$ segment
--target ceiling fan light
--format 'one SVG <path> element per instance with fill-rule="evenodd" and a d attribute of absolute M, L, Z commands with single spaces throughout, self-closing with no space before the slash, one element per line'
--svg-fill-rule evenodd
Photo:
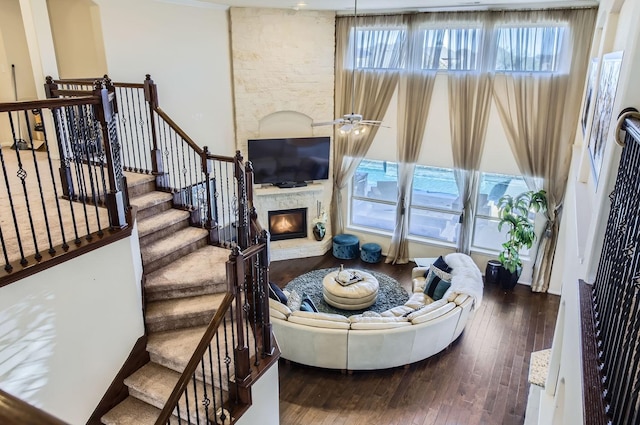
<path fill-rule="evenodd" d="M 347 123 L 348 124 L 344 124 L 339 130 L 343 135 L 346 134 L 347 134 L 353 130 L 353 124 Z"/>

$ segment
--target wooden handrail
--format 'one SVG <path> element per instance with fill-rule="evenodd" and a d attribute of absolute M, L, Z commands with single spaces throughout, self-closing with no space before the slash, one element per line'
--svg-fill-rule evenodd
<path fill-rule="evenodd" d="M 160 107 L 156 107 L 152 109 L 175 131 L 180 137 L 186 141 L 188 145 L 200 155 L 204 154 L 203 153 L 203 149 L 193 141 L 179 125 L 173 121 Z"/>
<path fill-rule="evenodd" d="M 106 77 L 106 75 L 103 77 L 89 78 L 67 79 L 62 79 L 52 80 L 53 83 L 58 84 L 69 84 L 88 85 L 92 84 L 95 80 L 101 80 Z M 144 84 L 142 83 L 111 82 L 114 87 L 131 88 L 144 88 Z"/>
<path fill-rule="evenodd" d="M 207 348 L 217 332 L 231 305 L 235 297 L 231 292 L 227 292 L 223 300 L 204 333 L 202 338 L 192 355 L 184 370 L 155 423 L 155 425 L 161 425 L 166 424 L 174 408 L 178 403 L 184 391 L 188 385 Z"/>
<path fill-rule="evenodd" d="M 27 424 L 50 425 L 68 425 L 67 423 L 5 392 L 0 389 L 0 423 L 4 425 L 22 425 Z"/>
<path fill-rule="evenodd" d="M 101 99 L 96 96 L 81 96 L 83 97 L 65 98 L 57 98 L 25 101 L 0 103 L 0 112 L 10 112 L 18 110 L 44 109 L 47 108 L 49 109 L 68 106 L 85 105 L 89 104 L 96 105 L 100 103 Z"/>

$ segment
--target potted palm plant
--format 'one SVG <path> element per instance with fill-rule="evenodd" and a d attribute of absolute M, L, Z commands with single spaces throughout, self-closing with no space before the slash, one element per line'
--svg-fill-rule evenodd
<path fill-rule="evenodd" d="M 514 196 L 505 195 L 500 198 L 497 205 L 499 219 L 498 228 L 500 232 L 503 226 L 508 226 L 507 241 L 502 244 L 502 250 L 499 255 L 499 260 L 503 268 L 499 274 L 499 280 L 504 289 L 512 289 L 517 283 L 522 270 L 522 262 L 519 254 L 524 247 L 531 249 L 536 236 L 534 222 L 530 217 L 530 213 L 545 212 L 547 207 L 547 199 L 545 190 L 527 191 Z"/>

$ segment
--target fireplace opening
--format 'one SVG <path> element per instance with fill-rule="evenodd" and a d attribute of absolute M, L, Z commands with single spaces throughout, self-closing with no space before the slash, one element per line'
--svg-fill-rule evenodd
<path fill-rule="evenodd" d="M 307 208 L 301 208 L 297 209 L 293 209 L 270 211 L 268 213 L 269 230 L 272 241 L 307 237 Z"/>

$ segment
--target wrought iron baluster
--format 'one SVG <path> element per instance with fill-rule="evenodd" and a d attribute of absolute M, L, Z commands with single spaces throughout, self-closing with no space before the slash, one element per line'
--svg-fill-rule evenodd
<path fill-rule="evenodd" d="M 80 190 L 80 179 L 77 168 L 77 152 L 72 140 L 72 130 L 73 126 L 71 118 L 74 116 L 73 111 L 73 107 L 67 107 L 60 109 L 63 113 L 60 115 L 62 119 L 62 131 L 65 136 L 64 141 L 67 142 L 62 145 L 66 147 L 66 156 L 67 170 L 73 162 L 73 172 L 69 172 L 70 178 L 74 171 L 75 173 L 77 182 L 78 190 Z M 68 196 L 69 206 L 75 237 L 74 242 L 77 246 L 81 244 L 73 201 L 79 198 L 75 191 Z"/>
<path fill-rule="evenodd" d="M 42 257 L 39 250 L 35 230 L 29 197 L 26 183 L 27 173 L 23 166 L 22 159 L 21 160 L 20 150 L 17 145 L 17 141 L 14 123 L 12 114 L 9 112 L 9 120 L 12 133 L 15 144 L 15 150 L 18 166 L 17 176 L 21 181 L 23 192 L 25 199 L 25 205 L 27 209 L 27 214 L 31 230 L 31 233 L 36 253 L 35 258 L 39 262 Z M 27 261 L 22 254 L 21 263 L 23 266 L 27 264 Z M 16 222 L 16 229 L 17 227 L 17 220 Z M 11 213 L 15 216 L 14 212 Z"/>
<path fill-rule="evenodd" d="M 6 165 L 3 154 L 2 148 L 0 148 L 0 161 L 2 165 L 2 169 L 9 202 L 11 208 L 12 218 L 14 224 L 20 257 L 20 262 L 23 266 L 27 264 L 27 261 L 24 254 L 24 249 L 22 244 L 22 240 L 17 220 L 16 211 L 11 190 L 10 183 L 8 176 Z M 5 266 L 5 270 L 8 272 L 13 269 L 9 263 L 7 258 Z"/>
<path fill-rule="evenodd" d="M 190 409 L 188 391 L 189 393 L 188 387 L 186 387 L 184 391 L 185 402 L 186 408 L 186 415 L 187 419 L 191 424 L 191 414 Z"/>
<path fill-rule="evenodd" d="M 0 226 L 0 245 L 2 248 L 3 255 L 5 264 L 3 269 L 7 272 L 11 272 L 13 268 L 10 263 L 8 256 L 7 249 L 1 225 Z"/>
<path fill-rule="evenodd" d="M 205 369 L 205 358 L 206 354 L 204 354 L 200 361 L 202 377 L 203 387 L 203 395 L 202 404 L 204 408 L 205 414 L 205 420 L 206 418 L 205 424 L 210 424 L 209 410 L 209 406 L 211 401 L 208 395 L 207 386 L 207 375 Z M 213 380 L 211 385 L 213 391 Z M 212 394 L 213 398 L 215 396 Z"/>
<path fill-rule="evenodd" d="M 135 165 L 136 172 L 142 171 L 142 160 L 143 154 L 141 153 L 142 147 L 141 139 L 139 129 L 140 131 L 139 112 L 135 110 L 137 109 L 134 100 L 134 95 L 133 90 L 135 89 L 130 88 L 129 91 L 131 94 L 131 99 L 133 103 L 133 120 L 135 124 L 135 139 L 132 141 L 136 148 L 137 156 L 136 167 Z"/>
<path fill-rule="evenodd" d="M 196 424 L 199 425 L 200 423 L 200 417 L 199 404 L 198 397 L 197 384 L 196 380 L 195 371 L 192 377 L 193 389 L 194 393 L 193 397 L 194 401 L 194 408 L 195 412 Z"/>
<path fill-rule="evenodd" d="M 216 415 L 217 409 L 217 402 L 215 394 L 215 385 L 214 366 L 212 350 L 211 346 L 211 342 L 209 342 L 207 350 L 208 351 L 209 365 L 209 370 L 210 380 L 212 388 L 213 393 L 211 396 L 212 398 L 214 418 L 214 423 L 217 423 Z M 219 351 L 217 354 L 219 358 Z M 203 374 L 204 376 L 204 371 Z M 222 402 L 222 397 L 221 400 Z"/>
<path fill-rule="evenodd" d="M 65 227 L 63 222 L 61 206 L 59 200 L 59 196 L 56 182 L 53 168 L 53 164 L 51 158 L 51 153 L 49 147 L 49 140 L 47 132 L 46 127 L 43 122 L 42 130 L 44 139 L 44 144 L 46 152 L 47 160 L 53 189 L 56 208 L 62 240 L 62 247 L 64 251 L 68 250 L 69 246 L 67 242 L 65 231 Z M 64 159 L 64 155 L 61 151 L 61 161 L 65 160 Z M 40 116 L 43 116 L 42 110 L 39 109 Z"/>
<path fill-rule="evenodd" d="M 48 252 L 50 255 L 54 255 L 55 251 L 52 240 L 51 231 L 44 194 L 42 179 L 41 179 L 39 167 L 33 142 L 33 134 L 30 125 L 27 125 L 27 132 L 31 147 L 32 158 L 38 184 L 40 199 L 43 211 L 43 218 L 45 222 L 45 228 L 49 247 Z M 26 110 L 24 110 L 25 123 L 29 123 L 29 118 Z"/>
<path fill-rule="evenodd" d="M 138 142 L 139 148 L 142 153 L 142 161 L 138 172 L 147 172 L 151 168 L 149 164 L 151 156 L 150 148 L 148 144 L 149 136 L 148 130 L 146 135 L 144 131 L 148 129 L 147 106 L 146 102 L 144 101 L 144 97 L 141 89 L 134 89 L 137 94 L 137 102 L 139 114 L 139 125 L 141 134 L 141 138 Z"/>

